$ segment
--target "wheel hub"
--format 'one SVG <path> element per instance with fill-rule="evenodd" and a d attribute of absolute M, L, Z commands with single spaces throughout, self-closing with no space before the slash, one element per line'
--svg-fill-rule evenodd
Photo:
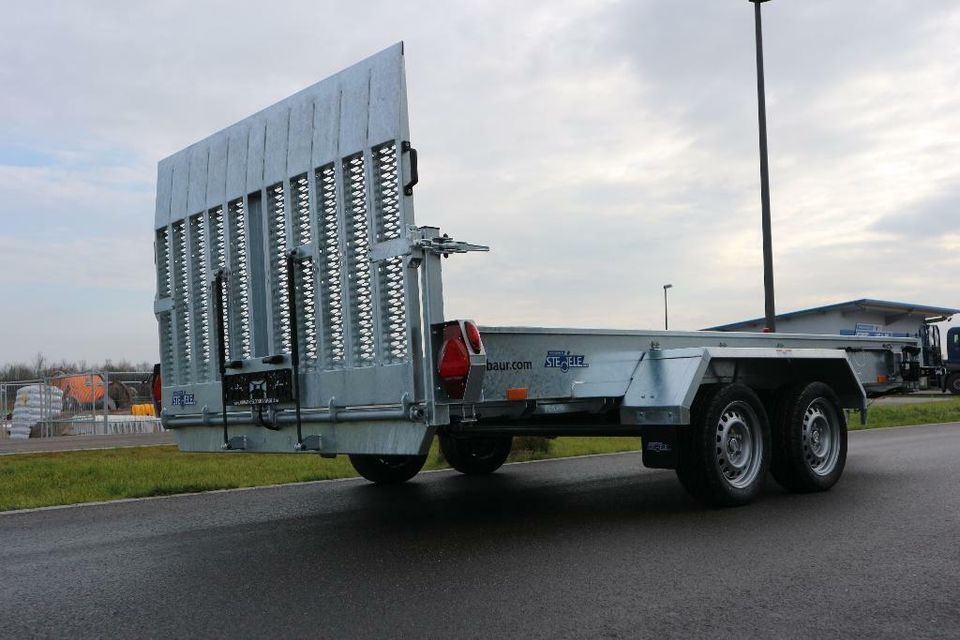
<path fill-rule="evenodd" d="M 737 458 L 741 456 L 742 452 L 742 445 L 739 437 L 731 437 L 728 442 L 728 455 L 733 458 Z"/>
<path fill-rule="evenodd" d="M 825 405 L 822 399 L 816 399 L 807 408 L 804 415 L 802 437 L 803 441 L 804 459 L 809 468 L 819 475 L 826 475 L 833 470 L 839 457 L 839 420 L 832 410 Z"/>
<path fill-rule="evenodd" d="M 727 407 L 717 423 L 716 444 L 716 464 L 726 480 L 732 485 L 739 488 L 746 487 L 754 481 L 759 471 L 762 453 L 762 442 L 757 431 L 759 427 L 758 419 L 752 409 L 743 402 L 735 402 Z"/>

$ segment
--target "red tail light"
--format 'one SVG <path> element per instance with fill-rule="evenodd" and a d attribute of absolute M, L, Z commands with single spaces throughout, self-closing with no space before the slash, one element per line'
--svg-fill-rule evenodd
<path fill-rule="evenodd" d="M 158 363 L 154 367 L 150 382 L 151 382 L 151 392 L 152 398 L 155 403 L 161 403 L 162 389 L 161 368 Z"/>
<path fill-rule="evenodd" d="M 440 355 L 439 373 L 442 378 L 449 379 L 465 378 L 469 372 L 470 360 L 464 344 L 460 341 L 454 340 L 450 340 L 443 344 Z"/>
<path fill-rule="evenodd" d="M 438 365 L 438 373 L 447 395 L 454 399 L 462 399 L 466 388 L 467 379 L 470 369 L 470 356 L 462 333 L 458 323 L 452 323 L 444 328 L 443 342 L 439 352 Z"/>
<path fill-rule="evenodd" d="M 475 324 L 469 321 L 464 323 L 465 331 L 470 346 L 475 354 L 479 354 L 482 349 L 482 343 L 479 330 Z"/>

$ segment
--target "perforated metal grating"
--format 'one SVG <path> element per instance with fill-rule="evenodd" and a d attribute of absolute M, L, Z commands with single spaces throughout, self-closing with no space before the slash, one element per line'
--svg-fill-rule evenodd
<path fill-rule="evenodd" d="M 237 199 L 228 205 L 229 225 L 229 242 L 231 258 L 229 292 L 228 302 L 230 325 L 235 333 L 231 342 L 230 357 L 234 359 L 251 357 L 251 345 L 249 307 L 249 262 L 247 249 L 246 214 L 243 199 Z"/>
<path fill-rule="evenodd" d="M 287 256 L 287 243 L 286 232 L 287 228 L 285 198 L 283 184 L 279 183 L 267 188 L 268 230 L 272 316 L 274 353 L 291 352 L 291 326 L 287 302 L 288 288 L 286 264 Z"/>
<path fill-rule="evenodd" d="M 212 241 L 210 247 L 211 254 L 210 259 L 211 270 L 215 273 L 221 272 L 227 273 L 227 259 L 223 207 L 218 207 L 209 211 L 209 222 Z M 223 318 L 224 330 L 224 354 L 230 354 L 229 341 L 230 334 L 229 329 L 229 318 L 226 314 Z M 224 279 L 221 286 L 221 296 L 224 301 L 228 301 L 228 281 Z M 214 373 L 219 375 L 218 371 Z"/>
<path fill-rule="evenodd" d="M 370 232 L 367 214 L 366 172 L 363 154 L 358 154 L 344 159 L 344 204 L 347 222 L 346 241 L 349 311 L 352 331 L 351 354 L 354 365 L 372 364 L 375 354 L 374 315 L 373 291 L 369 260 Z"/>
<path fill-rule="evenodd" d="M 192 361 L 192 336 L 189 310 L 192 302 L 188 292 L 190 287 L 187 259 L 188 255 L 188 249 L 184 221 L 180 220 L 172 225 L 172 257 L 173 269 L 172 273 L 173 287 L 172 296 L 174 300 L 174 312 L 177 331 L 175 380 L 180 384 L 185 384 L 191 381 L 190 365 Z"/>
<path fill-rule="evenodd" d="M 419 276 L 403 256 L 380 258 L 404 251 L 402 240 L 413 220 L 412 201 L 402 193 L 406 156 L 400 141 L 409 139 L 402 48 L 399 44 L 325 81 L 320 82 L 165 159 L 159 163 L 155 227 L 158 231 L 157 314 L 164 362 L 177 374 L 166 382 L 196 393 L 196 407 L 167 407 L 177 412 L 217 406 L 218 389 L 201 384 L 217 377 L 218 323 L 223 322 L 226 359 L 250 361 L 297 348 L 309 394 L 335 394 L 340 401 L 387 405 L 420 393 L 413 353 L 422 328 L 408 326 L 419 319 Z M 213 306 L 217 292 L 224 296 L 224 314 L 219 319 Z M 225 274 L 221 292 L 213 290 L 216 274 Z M 353 378 L 350 369 L 365 369 Z M 291 292 L 296 307 L 288 307 Z M 286 269 L 292 255 L 294 269 Z"/>
<path fill-rule="evenodd" d="M 406 295 L 404 283 L 404 267 L 402 258 L 394 257 L 386 260 L 378 266 L 378 271 L 382 343 L 384 352 L 383 358 L 385 362 L 406 360 L 408 353 Z M 377 240 L 381 242 L 400 238 L 403 232 L 402 213 L 400 206 L 400 188 L 398 176 L 398 166 L 397 145 L 391 141 L 373 149 L 374 188 L 377 229 Z"/>
<path fill-rule="evenodd" d="M 310 207 L 309 184 L 307 174 L 302 174 L 290 179 L 291 197 L 291 203 L 295 218 L 294 229 L 294 237 L 297 245 L 306 245 L 312 241 L 312 229 Z"/>
<path fill-rule="evenodd" d="M 320 218 L 320 245 L 319 249 L 321 277 L 321 308 L 322 324 L 325 330 L 324 358 L 328 367 L 332 368 L 344 365 L 346 354 L 343 301 L 343 271 L 341 255 L 338 207 L 338 191 L 335 166 L 331 163 L 316 170 L 315 175 L 318 198 L 318 211 Z"/>
<path fill-rule="evenodd" d="M 172 279 L 170 269 L 170 240 L 168 227 L 164 227 L 156 232 L 156 259 L 158 282 L 158 296 L 162 298 L 169 298 L 172 292 Z M 160 341 L 161 366 L 165 376 L 170 376 L 174 370 L 174 332 L 172 314 L 169 310 L 158 313 Z"/>
<path fill-rule="evenodd" d="M 315 364 L 319 357 L 319 341 L 317 333 L 317 285 L 316 268 L 312 257 L 302 257 L 297 264 L 295 286 L 297 293 L 298 344 L 302 346 L 300 352 L 302 364 Z M 309 245 L 313 238 L 308 174 L 302 174 L 291 179 L 290 183 L 291 193 L 291 208 L 295 215 L 294 228 L 294 245 L 299 246 Z"/>
<path fill-rule="evenodd" d="M 205 214 L 198 214 L 190 218 L 189 238 L 190 286 L 189 296 L 192 312 L 191 322 L 195 347 L 198 380 L 205 381 L 210 379 L 211 366 L 211 356 L 209 322 L 209 301 L 207 255 L 208 246 Z"/>
<path fill-rule="evenodd" d="M 287 301 L 289 286 L 286 263 L 289 250 L 298 248 L 295 273 L 298 337 L 302 363 L 329 369 L 401 362 L 410 360 L 408 273 L 401 256 L 370 263 L 371 245 L 397 239 L 405 234 L 400 179 L 400 155 L 397 142 L 392 140 L 314 170 L 312 186 L 307 172 L 264 189 L 266 207 L 264 255 L 271 333 L 270 353 L 292 352 L 291 322 Z M 198 382 L 216 379 L 212 281 L 217 271 L 224 270 L 224 343 L 227 359 L 249 359 L 253 354 L 252 299 L 254 291 L 250 224 L 257 224 L 247 212 L 245 199 L 237 198 L 224 207 L 219 206 L 157 231 L 158 295 L 174 299 L 173 321 L 161 319 L 161 349 L 169 362 L 178 363 L 177 382 L 191 382 L 191 367 Z"/>
<path fill-rule="evenodd" d="M 156 232 L 156 258 L 157 275 L 158 297 L 163 298 L 167 298 L 171 295 L 170 256 L 169 234 L 167 226 Z"/>

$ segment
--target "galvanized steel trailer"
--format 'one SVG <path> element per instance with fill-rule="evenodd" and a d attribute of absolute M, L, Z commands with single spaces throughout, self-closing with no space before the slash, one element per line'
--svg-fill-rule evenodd
<path fill-rule="evenodd" d="M 158 317 L 163 385 L 162 419 L 184 451 L 348 453 L 360 474 L 376 482 L 401 482 L 418 473 L 435 434 L 449 463 L 464 473 L 489 473 L 504 463 L 514 435 L 634 435 L 642 437 L 644 464 L 675 469 L 691 493 L 711 504 L 740 504 L 755 496 L 769 466 L 780 483 L 797 490 L 823 490 L 838 480 L 846 456 L 845 408 L 866 413 L 864 385 L 909 379 L 922 364 L 917 340 L 803 335 L 479 327 L 473 321 L 444 319 L 441 257 L 488 248 L 461 242 L 414 223 L 413 190 L 418 180 L 416 151 L 410 146 L 402 44 L 397 44 L 159 162 L 155 225 Z"/>

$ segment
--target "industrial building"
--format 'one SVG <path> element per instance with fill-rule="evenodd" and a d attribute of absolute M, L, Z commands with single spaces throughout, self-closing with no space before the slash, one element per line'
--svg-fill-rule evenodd
<path fill-rule="evenodd" d="M 916 336 L 924 324 L 949 320 L 953 316 L 960 313 L 960 309 L 868 299 L 850 301 L 776 315 L 776 328 L 778 332 L 789 333 L 906 337 Z M 764 317 L 708 328 L 713 331 L 761 332 L 765 327 Z"/>

